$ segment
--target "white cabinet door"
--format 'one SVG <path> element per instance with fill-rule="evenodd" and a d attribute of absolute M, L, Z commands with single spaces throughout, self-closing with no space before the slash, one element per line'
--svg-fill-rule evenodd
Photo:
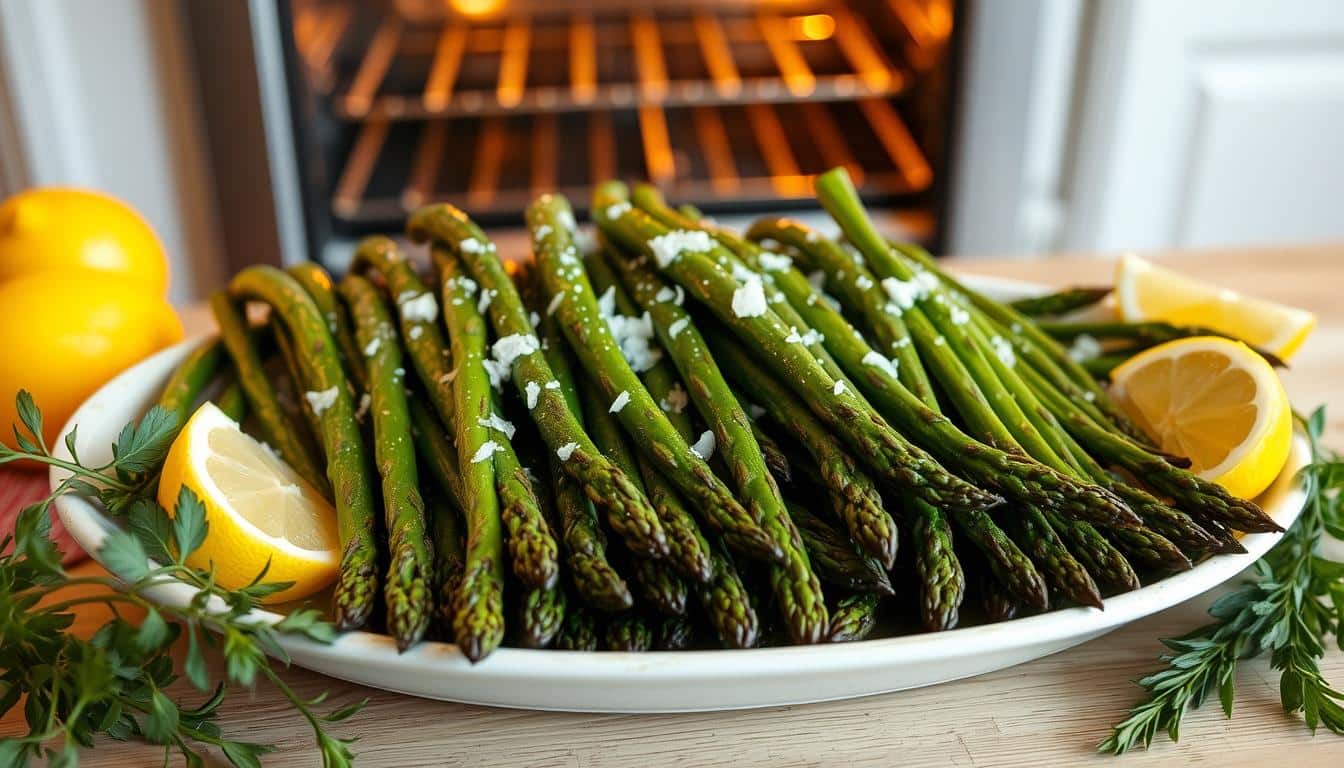
<path fill-rule="evenodd" d="M 1091 33 L 1079 59 L 1087 69 L 1070 189 L 1063 247 L 1110 250 L 1344 238 L 1344 2 L 1330 0 L 1129 0 L 1096 4 Z"/>

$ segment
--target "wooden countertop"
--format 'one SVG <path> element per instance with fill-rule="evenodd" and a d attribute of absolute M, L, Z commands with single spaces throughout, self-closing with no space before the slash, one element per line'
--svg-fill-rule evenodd
<path fill-rule="evenodd" d="M 1093 747 L 1137 699 L 1140 690 L 1129 682 L 1155 668 L 1160 638 L 1180 635 L 1204 623 L 1208 597 L 1192 600 L 1074 649 L 996 673 L 934 687 L 847 701 L 739 712 L 644 716 L 524 712 L 428 701 L 349 684 L 295 668 L 282 674 L 304 696 L 327 690 L 338 703 L 368 696 L 368 707 L 334 732 L 358 737 L 359 766 L 630 766 L 889 766 L 893 765 L 1026 766 L 1084 763 L 1131 766 L 1207 762 L 1223 766 L 1279 764 L 1294 766 L 1340 764 L 1344 740 L 1324 731 L 1314 738 L 1301 722 L 1281 713 L 1275 676 L 1263 658 L 1244 663 L 1237 679 L 1237 710 L 1225 721 L 1215 702 L 1188 716 L 1178 745 L 1161 738 L 1152 749 L 1116 759 L 1094 755 Z M 1320 325 L 1284 377 L 1295 404 L 1304 409 L 1326 402 L 1331 406 L 1329 442 L 1344 445 L 1344 402 L 1338 382 L 1344 375 L 1344 244 L 1324 246 L 1169 253 L 1154 257 L 1238 290 L 1311 309 L 1320 316 Z M 308 732 L 277 694 L 264 686 L 253 692 L 232 692 L 223 708 L 224 731 L 242 738 L 278 744 L 280 751 L 265 758 L 267 766 L 319 766 Z M 1050 260 L 957 260 L 952 265 L 963 272 L 1007 276 L 1057 285 L 1109 282 L 1112 264 L 1103 258 L 1064 257 Z M 162 750 L 142 745 L 104 742 L 81 758 L 86 767 L 159 764 Z M 1322 667 L 1337 687 L 1344 685 L 1344 654 L 1332 648 Z M 93 611 L 79 614 L 78 628 L 91 632 L 104 618 Z M 22 724 L 16 711 L 0 722 L 0 734 L 13 734 Z M 191 310 L 188 327 L 208 328 L 208 313 Z M 97 571 L 88 562 L 75 571 Z"/>

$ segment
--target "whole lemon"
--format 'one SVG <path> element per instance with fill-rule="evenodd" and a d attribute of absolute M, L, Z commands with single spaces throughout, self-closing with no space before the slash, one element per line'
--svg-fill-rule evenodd
<path fill-rule="evenodd" d="M 165 295 L 168 279 L 167 257 L 163 247 L 150 225 L 132 208 L 120 200 L 99 192 L 74 188 L 47 187 L 33 189 L 14 195 L 0 204 L 0 283 L 28 274 L 47 271 L 67 273 L 85 270 L 115 273 L 142 286 L 141 291 L 160 296 Z"/>
<path fill-rule="evenodd" d="M 183 329 L 171 306 L 157 294 L 150 294 L 128 278 L 92 272 L 57 273 L 43 271 L 0 282 L 0 304 L 5 318 L 0 323 L 0 440 L 13 447 L 12 424 L 16 423 L 15 396 L 19 389 L 29 389 L 44 416 L 44 433 L 50 446 L 77 406 L 110 378 L 149 355 L 182 339 Z"/>

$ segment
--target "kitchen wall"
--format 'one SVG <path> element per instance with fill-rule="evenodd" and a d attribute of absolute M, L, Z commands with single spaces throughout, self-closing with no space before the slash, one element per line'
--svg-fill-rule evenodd
<path fill-rule="evenodd" d="M 1337 208 L 1344 165 L 1344 7 L 1338 0 L 1105 0 L 1022 0 L 1010 3 L 982 2 L 971 5 L 970 43 L 951 250 L 965 254 L 1032 254 L 1059 250 L 1105 251 L 1344 240 L 1344 219 Z"/>
<path fill-rule="evenodd" d="M 192 302 L 221 281 L 212 192 L 186 40 L 179 4 L 169 0 L 0 0 L 0 145 L 0 179 L 8 192 L 31 185 L 76 185 L 96 188 L 120 197 L 142 212 L 158 232 L 171 259 L 171 297 L 176 303 Z"/>

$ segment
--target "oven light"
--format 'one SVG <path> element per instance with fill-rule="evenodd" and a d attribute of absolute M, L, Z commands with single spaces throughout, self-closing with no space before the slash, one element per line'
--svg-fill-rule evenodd
<path fill-rule="evenodd" d="M 479 18 L 493 15 L 503 9 L 508 0 L 448 0 L 449 7 L 457 13 L 469 18 Z"/>
<path fill-rule="evenodd" d="M 791 36 L 796 40 L 804 40 L 817 41 L 829 39 L 835 32 L 835 21 L 833 17 L 825 13 L 790 17 L 789 22 Z"/>

